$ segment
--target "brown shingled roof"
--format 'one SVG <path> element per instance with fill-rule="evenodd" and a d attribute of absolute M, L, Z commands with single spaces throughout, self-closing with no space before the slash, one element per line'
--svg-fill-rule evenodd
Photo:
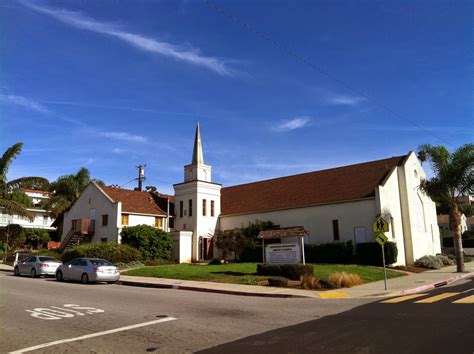
<path fill-rule="evenodd" d="M 280 209 L 346 201 L 367 198 L 375 196 L 375 189 L 387 176 L 394 167 L 402 164 L 407 155 L 391 158 L 307 173 L 261 181 L 252 183 L 222 188 L 221 195 L 221 215 L 241 214 Z"/>
<path fill-rule="evenodd" d="M 122 212 L 129 213 L 147 214 L 154 215 L 166 216 L 166 212 L 161 209 L 158 205 L 155 199 L 151 193 L 139 191 L 117 188 L 99 186 L 114 202 L 122 202 Z"/>

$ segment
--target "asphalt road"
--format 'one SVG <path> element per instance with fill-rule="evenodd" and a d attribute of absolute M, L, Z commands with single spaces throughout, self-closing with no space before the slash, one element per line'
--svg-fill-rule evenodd
<path fill-rule="evenodd" d="M 284 299 L 238 296 L 166 289 L 154 289 L 102 284 L 61 283 L 51 279 L 33 279 L 25 277 L 14 277 L 10 273 L 0 272 L 0 353 L 36 349 L 33 352 L 102 353 L 128 353 L 151 352 L 171 353 L 194 352 L 258 334 L 339 313 L 374 300 L 324 299 Z"/>
<path fill-rule="evenodd" d="M 205 353 L 306 353 L 312 352 L 323 353 L 452 353 L 474 353 L 474 279 L 471 278 L 424 294 L 418 294 L 413 296 L 393 298 L 386 302 L 385 298 L 336 315 L 274 330 L 222 345 L 203 351 Z"/>

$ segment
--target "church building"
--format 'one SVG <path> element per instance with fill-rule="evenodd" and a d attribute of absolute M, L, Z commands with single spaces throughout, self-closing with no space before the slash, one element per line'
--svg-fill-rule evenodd
<path fill-rule="evenodd" d="M 417 259 L 425 255 L 434 255 L 441 252 L 435 203 L 419 189 L 420 182 L 426 175 L 415 153 L 362 163 L 227 187 L 212 181 L 212 168 L 204 162 L 200 129 L 197 124 L 191 165 L 184 166 L 184 182 L 175 184 L 175 222 L 173 236 L 174 242 L 173 259 L 180 263 L 193 262 L 212 258 L 214 250 L 212 239 L 217 230 L 229 230 L 247 225 L 256 221 L 270 221 L 281 227 L 303 226 L 307 231 L 306 243 L 351 242 L 355 243 L 374 242 L 376 236 L 371 227 L 376 217 L 381 216 L 390 223 L 390 231 L 385 234 L 398 246 L 398 260 L 396 265 L 412 264 Z"/>

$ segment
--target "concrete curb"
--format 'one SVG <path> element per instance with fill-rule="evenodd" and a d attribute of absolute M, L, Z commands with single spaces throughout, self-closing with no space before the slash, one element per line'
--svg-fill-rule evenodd
<path fill-rule="evenodd" d="M 410 289 L 400 291 L 396 294 L 401 295 L 407 295 L 429 290 L 450 284 L 459 280 L 471 277 L 474 277 L 474 272 L 469 272 L 471 273 L 467 273 L 455 276 L 450 277 L 444 280 L 438 281 L 418 287 Z"/>
<path fill-rule="evenodd" d="M 118 284 L 126 286 L 144 287 L 149 288 L 171 289 L 193 291 L 231 295 L 239 296 L 260 297 L 283 298 L 312 298 L 314 297 L 300 295 L 284 294 L 260 293 L 238 291 L 217 289 L 201 288 L 189 286 L 176 285 L 166 284 L 160 284 L 143 282 L 127 281 L 120 280 Z"/>

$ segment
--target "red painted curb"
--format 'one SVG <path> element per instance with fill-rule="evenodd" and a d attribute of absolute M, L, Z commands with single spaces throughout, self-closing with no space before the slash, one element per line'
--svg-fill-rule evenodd
<path fill-rule="evenodd" d="M 411 289 L 403 290 L 398 293 L 401 295 L 405 295 L 417 293 L 422 291 L 429 290 L 443 286 L 465 278 L 472 277 L 474 276 L 474 272 L 463 274 L 461 275 L 453 276 L 444 280 L 437 281 L 432 283 Z"/>

